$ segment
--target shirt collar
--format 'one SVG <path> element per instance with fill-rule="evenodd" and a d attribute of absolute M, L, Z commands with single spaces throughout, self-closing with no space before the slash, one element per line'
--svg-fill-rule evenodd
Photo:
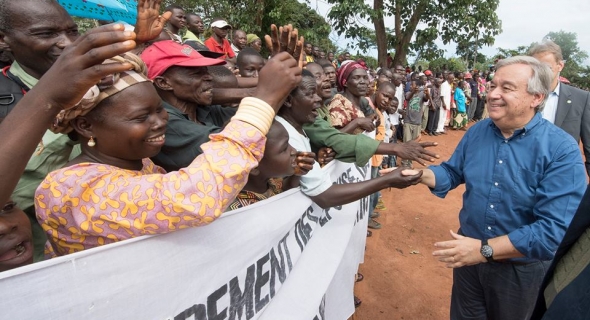
<path fill-rule="evenodd" d="M 527 133 L 532 130 L 543 121 L 542 114 L 541 112 L 536 112 L 534 116 L 524 127 L 525 128 L 515 130 L 513 134 L 509 139 L 513 137 L 515 137 L 524 133 Z M 502 138 L 503 139 L 505 139 L 500 130 L 494 123 L 493 121 L 490 121 L 490 126 L 492 126 Z"/>
<path fill-rule="evenodd" d="M 561 84 L 559 80 L 558 83 L 556 87 L 555 88 L 552 93 L 554 93 L 558 96 L 559 96 L 560 88 Z"/>

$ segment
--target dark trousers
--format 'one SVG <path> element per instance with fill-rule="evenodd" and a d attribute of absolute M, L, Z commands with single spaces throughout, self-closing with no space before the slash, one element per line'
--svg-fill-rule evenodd
<path fill-rule="evenodd" d="M 483 113 L 485 104 L 485 99 L 478 99 L 477 103 L 477 107 L 475 111 L 475 113 L 473 117 L 474 120 L 481 120 L 482 118 Z"/>
<path fill-rule="evenodd" d="M 450 316 L 450 320 L 470 319 L 493 320 L 518 320 L 529 319 L 534 308 L 538 292 L 544 276 L 551 261 L 542 261 L 523 265 L 495 262 L 453 269 L 453 281 Z"/>
<path fill-rule="evenodd" d="M 429 109 L 428 111 L 429 115 L 428 116 L 428 120 L 426 128 L 426 132 L 430 133 L 434 133 L 436 132 L 440 116 L 440 107 L 434 110 L 434 111 Z"/>

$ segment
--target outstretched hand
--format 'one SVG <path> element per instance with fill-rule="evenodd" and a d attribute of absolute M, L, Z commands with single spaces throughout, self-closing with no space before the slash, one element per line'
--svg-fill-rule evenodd
<path fill-rule="evenodd" d="M 401 167 L 400 167 L 384 175 L 384 177 L 387 177 L 389 187 L 392 187 L 400 189 L 406 188 L 410 186 L 415 185 L 421 182 L 421 178 L 423 173 L 422 171 L 413 170 Z"/>
<path fill-rule="evenodd" d="M 416 161 L 422 165 L 425 165 L 424 160 L 429 162 L 433 162 L 435 158 L 441 158 L 438 154 L 428 150 L 425 148 L 431 147 L 439 145 L 434 142 L 419 142 L 415 140 L 412 140 L 404 143 L 398 144 L 398 150 L 396 150 L 396 155 L 401 158 L 404 159 Z"/>
<path fill-rule="evenodd" d="M 302 69 L 298 66 L 297 62 L 292 56 L 285 52 L 281 52 L 271 58 L 259 72 L 258 84 L 254 96 L 266 102 L 277 112 L 284 102 L 291 91 L 298 86 L 301 81 L 301 77 Z"/>
<path fill-rule="evenodd" d="M 53 65 L 43 76 L 30 92 L 43 96 L 48 103 L 48 107 L 56 107 L 60 109 L 67 109 L 78 103 L 89 89 L 103 78 L 111 74 L 118 73 L 131 69 L 131 63 L 116 63 L 102 64 L 104 60 L 131 50 L 136 46 L 135 40 L 135 32 L 125 31 L 123 24 L 109 24 L 91 30 L 78 38 L 73 44 L 66 47 Z"/>
<path fill-rule="evenodd" d="M 139 44 L 150 41 L 158 37 L 165 26 L 166 22 L 171 16 L 173 12 L 168 11 L 160 15 L 160 7 L 162 0 L 138 0 L 137 9 L 137 17 L 134 31 L 136 34 L 136 43 Z"/>
<path fill-rule="evenodd" d="M 298 30 L 293 28 L 291 24 L 277 28 L 273 23 L 271 26 L 271 35 L 265 35 L 265 42 L 272 56 L 273 56 L 281 52 L 288 52 L 298 63 L 299 68 L 303 68 L 303 50 L 304 38 L 301 36 L 298 41 Z"/>

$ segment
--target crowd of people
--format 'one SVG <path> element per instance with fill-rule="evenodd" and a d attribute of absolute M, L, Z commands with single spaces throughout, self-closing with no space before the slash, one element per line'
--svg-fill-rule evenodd
<path fill-rule="evenodd" d="M 345 52 L 336 55 L 305 41 L 291 25 L 276 27 L 264 38 L 233 27 L 226 19 L 209 17 L 212 37 L 201 39 L 206 27 L 201 16 L 173 4 L 160 13 L 160 0 L 138 0 L 138 19 L 132 33 L 119 23 L 110 23 L 80 34 L 70 15 L 55 1 L 0 1 L 0 45 L 9 59 L 1 74 L 0 134 L 3 138 L 0 154 L 0 201 L 4 204 L 0 216 L 0 271 L 143 235 L 161 234 L 212 223 L 226 211 L 238 209 L 296 187 L 324 209 L 370 197 L 369 228 L 382 228 L 377 219 L 384 209 L 379 190 L 392 187 L 403 188 L 422 183 L 440 198 L 462 183 L 468 185 L 459 219 L 462 226 L 450 241 L 439 242 L 434 255 L 455 270 L 450 318 L 526 319 L 530 317 L 546 271 L 565 234 L 586 189 L 586 172 L 590 167 L 590 98 L 588 93 L 562 84 L 557 80 L 563 65 L 560 48 L 548 41 L 531 49 L 531 57 L 505 58 L 485 72 L 474 70 L 423 70 L 390 63 L 374 70 Z M 437 144 L 419 141 L 421 137 L 445 134 L 447 129 L 467 131 L 450 160 L 424 170 L 413 170 L 414 161 L 422 165 L 439 157 L 429 148 Z M 371 180 L 335 185 L 321 168 L 334 159 L 371 167 Z M 567 245 L 575 245 L 589 222 L 581 221 Z M 552 286 L 551 300 L 536 303 L 547 308 L 567 285 Z M 586 157 L 586 171 L 577 145 L 581 137 Z M 500 276 L 496 281 L 480 281 L 490 273 Z M 270 55 L 261 56 L 263 39 Z"/>

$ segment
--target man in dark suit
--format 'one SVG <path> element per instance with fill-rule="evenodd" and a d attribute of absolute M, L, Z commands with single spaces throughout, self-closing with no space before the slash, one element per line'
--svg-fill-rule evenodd
<path fill-rule="evenodd" d="M 590 187 L 585 193 L 576 213 L 555 255 L 553 262 L 548 270 L 540 290 L 535 308 L 531 320 L 543 319 L 548 320 L 552 319 L 569 320 L 590 319 L 590 284 Z"/>
<path fill-rule="evenodd" d="M 561 48 L 549 39 L 535 45 L 529 49 L 529 54 L 542 62 L 548 64 L 553 72 L 554 76 L 552 85 L 553 91 L 548 98 L 543 111 L 543 117 L 561 128 L 568 133 L 578 142 L 582 140 L 585 158 L 585 165 L 588 176 L 590 173 L 590 93 L 560 82 L 559 75 L 563 68 L 565 63 L 563 59 Z"/>

